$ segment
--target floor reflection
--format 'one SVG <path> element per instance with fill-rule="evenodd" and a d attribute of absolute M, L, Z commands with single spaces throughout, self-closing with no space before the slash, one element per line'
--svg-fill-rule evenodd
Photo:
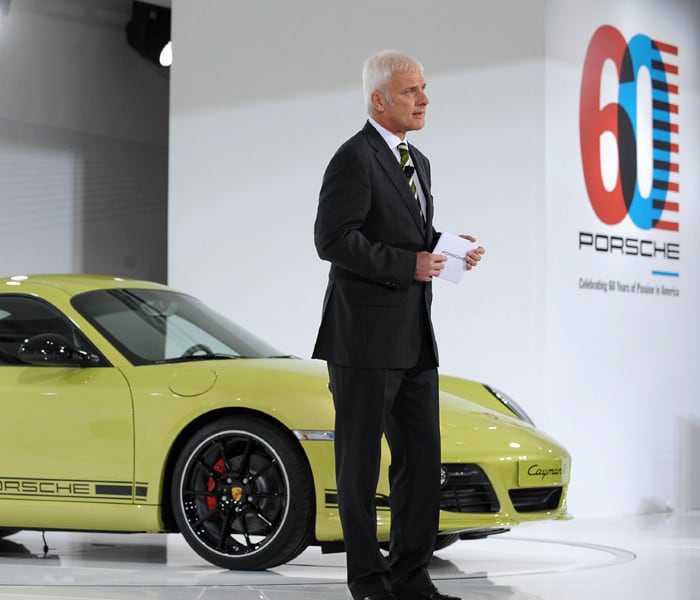
<path fill-rule="evenodd" d="M 700 563 L 700 514 L 686 514 L 540 524 L 489 539 L 461 541 L 439 552 L 431 564 L 431 575 L 441 591 L 470 600 L 618 600 L 629 597 L 641 600 L 669 597 L 678 600 L 696 599 L 700 583 L 700 571 L 694 566 Z M 268 571 L 232 572 L 213 566 L 194 553 L 179 535 L 68 533 L 24 531 L 0 540 L 0 600 L 135 600 L 301 600 L 350 600 L 345 583 L 345 554 L 323 555 L 318 548 L 310 548 L 292 562 Z"/>
<path fill-rule="evenodd" d="M 27 548 L 27 547 L 10 539 L 4 538 L 0 538 L 0 558 L 23 558 L 34 557 Z"/>

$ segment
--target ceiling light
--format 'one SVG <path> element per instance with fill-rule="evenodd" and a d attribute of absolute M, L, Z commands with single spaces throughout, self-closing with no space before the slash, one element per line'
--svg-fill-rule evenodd
<path fill-rule="evenodd" d="M 166 45 L 163 48 L 160 54 L 159 59 L 160 65 L 164 67 L 170 67 L 172 63 L 172 42 L 168 41 Z"/>
<path fill-rule="evenodd" d="M 169 67 L 172 61 L 171 38 L 171 9 L 144 2 L 134 1 L 132 5 L 132 17 L 126 27 L 127 40 L 130 46 L 150 62 L 158 66 Z"/>

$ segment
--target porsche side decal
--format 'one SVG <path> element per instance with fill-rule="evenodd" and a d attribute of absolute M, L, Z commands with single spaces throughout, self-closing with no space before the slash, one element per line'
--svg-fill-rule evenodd
<path fill-rule="evenodd" d="M 135 483 L 122 481 L 99 481 L 60 479 L 6 477 L 0 476 L 0 496 L 13 496 L 51 498 L 63 498 L 106 499 L 128 501 L 146 501 L 148 485 L 142 482 Z"/>

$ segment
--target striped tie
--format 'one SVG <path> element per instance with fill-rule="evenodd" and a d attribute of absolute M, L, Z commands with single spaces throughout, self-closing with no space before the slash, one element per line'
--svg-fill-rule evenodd
<path fill-rule="evenodd" d="M 425 222 L 425 219 L 417 192 L 417 188 L 413 176 L 414 172 L 414 168 L 408 164 L 409 158 L 409 150 L 407 145 L 405 142 L 401 142 L 397 147 L 400 155 L 400 165 L 409 181 L 409 185 L 412 193 L 417 203 L 421 217 Z"/>

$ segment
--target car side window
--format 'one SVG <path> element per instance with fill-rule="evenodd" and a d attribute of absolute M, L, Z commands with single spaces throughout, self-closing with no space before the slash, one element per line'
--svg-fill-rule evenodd
<path fill-rule="evenodd" d="M 82 349 L 86 344 L 85 339 L 71 322 L 59 311 L 48 303 L 31 296 L 23 295 L 0 295 L 0 366 L 26 364 L 18 358 L 19 348 L 24 341 L 36 335 L 49 333 L 61 335 Z"/>

